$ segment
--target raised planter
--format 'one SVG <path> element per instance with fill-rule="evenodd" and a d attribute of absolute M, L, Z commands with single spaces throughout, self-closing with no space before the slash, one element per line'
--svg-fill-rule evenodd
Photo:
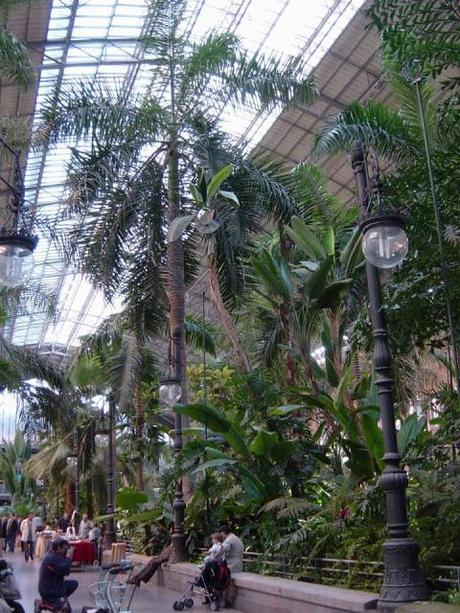
<path fill-rule="evenodd" d="M 371 593 L 340 588 L 244 572 L 233 575 L 237 590 L 237 595 L 235 604 L 236 609 L 248 613 L 252 613 L 262 609 L 266 613 L 356 613 L 376 609 L 377 596 Z M 164 566 L 155 575 L 156 580 L 159 585 L 178 592 L 185 591 L 190 581 L 194 579 L 199 573 L 197 566 L 189 563 L 179 563 L 174 565 Z M 128 557 L 137 562 L 146 562 L 146 557 L 133 554 Z"/>

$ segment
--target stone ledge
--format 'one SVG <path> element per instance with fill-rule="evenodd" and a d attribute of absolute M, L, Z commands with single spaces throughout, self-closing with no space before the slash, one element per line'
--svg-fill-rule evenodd
<path fill-rule="evenodd" d="M 397 608 L 397 613 L 460 613 L 460 606 L 445 603 L 437 602 L 416 602 L 414 603 L 406 604 L 402 606 Z"/>
<path fill-rule="evenodd" d="M 241 572 L 233 576 L 237 589 L 237 594 L 235 606 L 240 610 L 251 613 L 259 608 L 263 609 L 265 613 L 318 613 L 358 613 L 376 608 L 377 596 L 370 593 L 268 576 L 245 572 Z M 185 590 L 188 584 L 199 572 L 196 565 L 188 563 L 179 563 L 172 565 L 164 565 L 156 575 L 158 584 L 170 589 Z M 128 558 L 138 563 L 145 563 L 149 558 L 136 554 L 131 554 Z"/>

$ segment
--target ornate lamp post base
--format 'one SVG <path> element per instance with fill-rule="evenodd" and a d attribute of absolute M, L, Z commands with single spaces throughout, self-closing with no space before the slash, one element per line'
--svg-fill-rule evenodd
<path fill-rule="evenodd" d="M 405 603 L 413 601 L 422 601 L 428 599 L 428 591 L 418 561 L 419 546 L 411 537 L 402 539 L 387 539 L 384 544 L 384 555 L 385 573 L 378 603 L 378 610 L 388 613 L 394 612 L 397 607 Z"/>

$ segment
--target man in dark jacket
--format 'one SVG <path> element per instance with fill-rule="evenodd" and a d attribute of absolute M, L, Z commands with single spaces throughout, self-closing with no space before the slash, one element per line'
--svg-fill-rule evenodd
<path fill-rule="evenodd" d="M 70 547 L 67 541 L 63 538 L 58 537 L 51 545 L 51 551 L 44 558 L 41 564 L 40 568 L 38 590 L 43 601 L 55 607 L 62 607 L 67 603 L 67 599 L 78 587 L 78 581 L 74 580 L 63 580 L 70 572 L 72 559 L 74 548 Z"/>
<path fill-rule="evenodd" d="M 19 524 L 15 513 L 12 513 L 9 518 L 7 523 L 6 530 L 6 543 L 10 552 L 14 552 L 15 548 L 15 544 L 18 530 Z"/>

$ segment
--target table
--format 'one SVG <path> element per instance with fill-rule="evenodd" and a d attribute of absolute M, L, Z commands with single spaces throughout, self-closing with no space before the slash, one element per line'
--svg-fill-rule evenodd
<path fill-rule="evenodd" d="M 95 560 L 95 550 L 92 542 L 86 541 L 70 541 L 69 545 L 74 548 L 74 552 L 72 561 L 85 564 L 93 564 Z"/>

